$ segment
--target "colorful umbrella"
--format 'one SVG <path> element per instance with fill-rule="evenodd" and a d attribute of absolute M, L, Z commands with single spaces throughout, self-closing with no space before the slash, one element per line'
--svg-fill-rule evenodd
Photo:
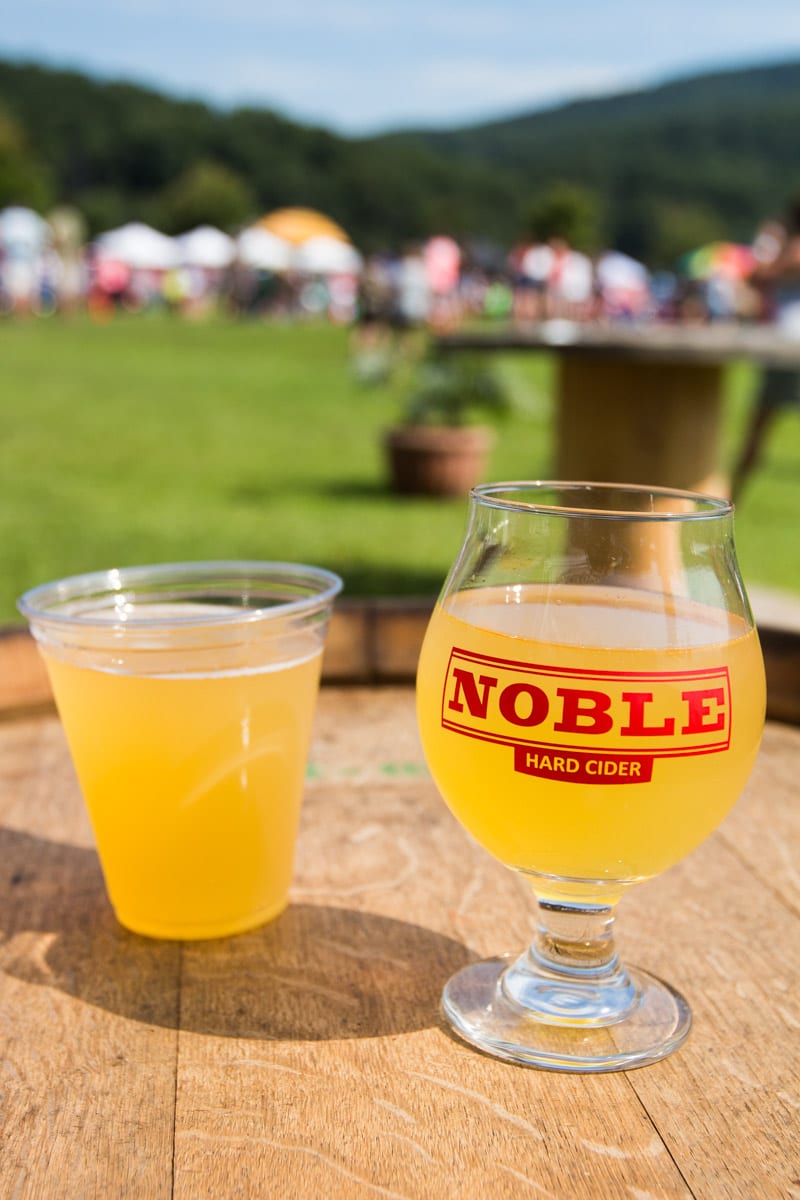
<path fill-rule="evenodd" d="M 704 280 L 716 275 L 732 279 L 742 279 L 747 277 L 755 267 L 756 260 L 752 250 L 749 246 L 731 242 L 716 241 L 695 249 L 682 257 L 678 264 L 682 273 L 693 279 Z"/>

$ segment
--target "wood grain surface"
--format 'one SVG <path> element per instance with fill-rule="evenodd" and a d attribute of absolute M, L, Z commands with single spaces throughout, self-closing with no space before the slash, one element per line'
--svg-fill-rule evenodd
<path fill-rule="evenodd" d="M 452 971 L 477 957 L 522 947 L 532 932 L 534 906 L 525 884 L 470 841 L 448 813 L 426 773 L 417 737 L 411 688 L 324 688 L 320 700 L 290 907 L 278 921 L 244 936 L 205 943 L 175 944 L 139 938 L 118 927 L 107 902 L 87 820 L 56 717 L 30 717 L 0 726 L 0 1197 L 215 1200 L 237 1197 L 426 1200 L 430 1198 L 756 1198 L 799 1197 L 800 876 L 796 854 L 800 824 L 796 801 L 800 730 L 772 724 L 748 791 L 721 829 L 685 862 L 631 894 L 621 905 L 619 941 L 625 957 L 669 978 L 690 999 L 696 1023 L 684 1048 L 660 1064 L 623 1074 L 574 1077 L 510 1066 L 473 1051 L 450 1035 L 437 1014 L 441 986 Z"/>
<path fill-rule="evenodd" d="M 785 337 L 771 324 L 746 325 L 738 322 L 717 322 L 705 325 L 675 324 L 618 324 L 609 325 L 553 320 L 513 326 L 500 325 L 489 330 L 479 327 L 437 336 L 435 346 L 441 352 L 520 350 L 550 351 L 564 357 L 575 358 L 591 357 L 659 365 L 674 363 L 698 366 L 748 360 L 762 365 L 796 369 L 800 364 L 800 343 Z"/>
<path fill-rule="evenodd" d="M 556 477 L 562 479 L 623 480 L 630 483 L 674 487 L 715 495 L 727 495 L 728 483 L 721 468 L 723 394 L 721 365 L 663 362 L 654 365 L 634 360 L 588 356 L 566 357 L 561 364 L 558 403 L 556 407 L 557 445 Z"/>

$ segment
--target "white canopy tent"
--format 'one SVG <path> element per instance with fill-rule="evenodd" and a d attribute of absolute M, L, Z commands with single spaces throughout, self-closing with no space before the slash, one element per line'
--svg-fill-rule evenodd
<path fill-rule="evenodd" d="M 244 265 L 257 269 L 276 271 L 288 270 L 292 265 L 293 254 L 291 244 L 268 230 L 254 226 L 240 233 L 237 243 L 237 251 L 239 259 Z"/>
<path fill-rule="evenodd" d="M 296 270 L 313 274 L 358 274 L 363 266 L 363 258 L 356 249 L 350 244 L 326 235 L 321 235 L 310 238 L 295 249 L 293 259 L 293 265 Z"/>
<path fill-rule="evenodd" d="M 34 253 L 40 251 L 51 239 L 51 231 L 46 221 L 33 210 L 22 206 L 9 206 L 0 211 L 0 245 L 22 247 Z"/>
<path fill-rule="evenodd" d="M 211 269 L 221 269 L 230 265 L 236 255 L 236 243 L 233 238 L 213 226 L 203 225 L 175 238 L 178 249 L 180 263 L 184 266 Z"/>
<path fill-rule="evenodd" d="M 175 240 L 140 222 L 132 222 L 113 230 L 99 235 L 95 243 L 99 256 L 121 262 L 133 269 L 152 270 L 167 270 L 180 265 L 180 253 L 178 245 Z"/>

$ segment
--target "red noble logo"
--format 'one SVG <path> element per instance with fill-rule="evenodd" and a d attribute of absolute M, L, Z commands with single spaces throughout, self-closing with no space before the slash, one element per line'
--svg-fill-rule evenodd
<path fill-rule="evenodd" d="M 496 658 L 453 647 L 443 685 L 442 727 L 462 735 L 513 746 L 515 771 L 565 782 L 589 784 L 632 784 L 650 781 L 657 758 L 714 753 L 729 749 L 731 703 L 728 667 L 669 672 L 630 672 L 559 668 Z"/>

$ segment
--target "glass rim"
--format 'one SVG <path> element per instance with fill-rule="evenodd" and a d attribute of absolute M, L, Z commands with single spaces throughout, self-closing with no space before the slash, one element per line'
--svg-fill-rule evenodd
<path fill-rule="evenodd" d="M 210 560 L 180 562 L 113 568 L 68 576 L 41 584 L 25 591 L 17 601 L 17 608 L 29 622 L 81 629 L 127 628 L 131 630 L 192 628 L 202 626 L 223 627 L 258 621 L 266 621 L 317 610 L 332 602 L 343 587 L 343 581 L 335 572 L 309 564 L 261 560 Z M 265 586 L 271 582 L 313 585 L 317 588 L 308 595 L 264 605 L 203 614 L 172 616 L 132 616 L 119 614 L 103 619 L 90 612 L 74 613 L 59 611 L 59 606 L 79 601 L 124 594 L 126 589 L 173 584 L 176 590 L 186 589 L 192 584 L 226 584 L 248 583 Z"/>
<path fill-rule="evenodd" d="M 542 515 L 589 518 L 601 520 L 667 522 L 717 519 L 733 514 L 735 506 L 732 501 L 723 497 L 695 491 L 667 487 L 615 482 L 562 480 L 512 480 L 482 483 L 470 489 L 470 498 L 486 506 L 508 511 L 536 513 Z M 603 490 L 635 496 L 678 502 L 692 502 L 698 506 L 694 511 L 659 509 L 587 508 L 578 505 L 545 503 L 544 501 L 513 499 L 503 493 L 528 492 L 532 494 L 559 491 L 566 493 L 599 492 Z"/>

